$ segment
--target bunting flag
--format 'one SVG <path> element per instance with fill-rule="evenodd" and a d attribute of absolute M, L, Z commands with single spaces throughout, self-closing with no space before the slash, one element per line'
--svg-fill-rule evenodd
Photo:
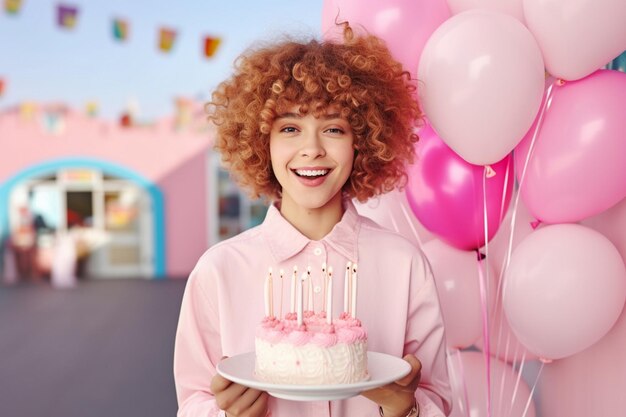
<path fill-rule="evenodd" d="M 93 117 L 97 116 L 99 108 L 98 103 L 94 101 L 90 101 L 86 103 L 86 112 L 88 116 Z"/>
<path fill-rule="evenodd" d="M 18 14 L 21 8 L 22 2 L 21 0 L 6 0 L 4 1 L 5 9 L 6 13 L 15 15 Z"/>
<path fill-rule="evenodd" d="M 129 25 L 127 21 L 116 17 L 113 21 L 113 35 L 116 40 L 121 41 L 126 41 L 128 37 Z"/>
<path fill-rule="evenodd" d="M 4 92 L 6 84 L 4 79 L 0 78 L 0 96 L 1 98 L 4 93 Z"/>
<path fill-rule="evenodd" d="M 176 39 L 177 33 L 175 30 L 167 28 L 161 28 L 159 31 L 159 49 L 164 52 L 170 52 L 173 47 Z"/>
<path fill-rule="evenodd" d="M 20 118 L 25 121 L 33 121 L 38 110 L 37 104 L 33 102 L 22 102 L 19 106 L 19 110 Z"/>
<path fill-rule="evenodd" d="M 68 29 L 73 29 L 76 25 L 77 22 L 78 8 L 74 6 L 59 4 L 57 7 L 57 24 L 61 27 Z"/>
<path fill-rule="evenodd" d="M 210 37 L 206 36 L 204 42 L 204 53 L 205 57 L 212 57 L 216 52 L 221 42 L 221 38 L 217 37 Z"/>

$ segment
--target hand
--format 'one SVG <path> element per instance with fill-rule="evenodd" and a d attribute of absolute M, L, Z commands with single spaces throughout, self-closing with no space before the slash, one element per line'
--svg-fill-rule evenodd
<path fill-rule="evenodd" d="M 410 354 L 402 358 L 411 365 L 411 370 L 409 374 L 401 379 L 387 385 L 374 389 L 362 392 L 361 395 L 373 401 L 383 408 L 384 417 L 403 417 L 407 415 L 414 404 L 415 400 L 415 393 L 421 378 L 421 363 L 414 355 Z"/>
<path fill-rule="evenodd" d="M 217 373 L 211 381 L 211 390 L 215 397 L 218 407 L 226 412 L 228 417 L 265 417 L 268 409 L 268 396 L 267 392 L 256 390 L 233 382 L 224 378 Z"/>

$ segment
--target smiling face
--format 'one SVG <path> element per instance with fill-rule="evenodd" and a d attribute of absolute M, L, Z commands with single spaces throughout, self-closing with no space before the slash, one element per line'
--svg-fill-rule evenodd
<path fill-rule="evenodd" d="M 270 156 L 274 174 L 282 188 L 281 212 L 294 212 L 305 211 L 310 213 L 315 211 L 338 210 L 341 214 L 341 190 L 351 174 L 354 156 L 353 136 L 349 122 L 335 113 L 332 107 L 325 114 L 317 118 L 310 114 L 303 115 L 299 113 L 299 106 L 294 106 L 285 113 L 279 114 L 273 123 L 270 135 Z"/>

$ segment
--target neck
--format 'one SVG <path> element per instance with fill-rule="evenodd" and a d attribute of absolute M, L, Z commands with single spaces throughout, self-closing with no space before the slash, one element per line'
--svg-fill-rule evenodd
<path fill-rule="evenodd" d="M 329 233 L 336 224 L 341 220 L 344 210 L 342 204 L 342 197 L 340 192 L 334 198 L 322 207 L 311 209 L 297 205 L 294 201 L 288 198 L 284 198 L 281 202 L 280 211 L 284 218 L 306 237 L 312 240 L 320 240 Z"/>

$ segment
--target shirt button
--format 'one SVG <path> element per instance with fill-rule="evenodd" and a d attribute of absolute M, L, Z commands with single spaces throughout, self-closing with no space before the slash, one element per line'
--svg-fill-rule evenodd
<path fill-rule="evenodd" d="M 321 255 L 322 253 L 322 249 L 318 247 L 314 249 L 313 253 L 317 256 Z"/>
<path fill-rule="evenodd" d="M 314 288 L 314 292 L 316 293 L 320 293 L 321 291 L 321 287 L 319 286 L 315 286 Z"/>

